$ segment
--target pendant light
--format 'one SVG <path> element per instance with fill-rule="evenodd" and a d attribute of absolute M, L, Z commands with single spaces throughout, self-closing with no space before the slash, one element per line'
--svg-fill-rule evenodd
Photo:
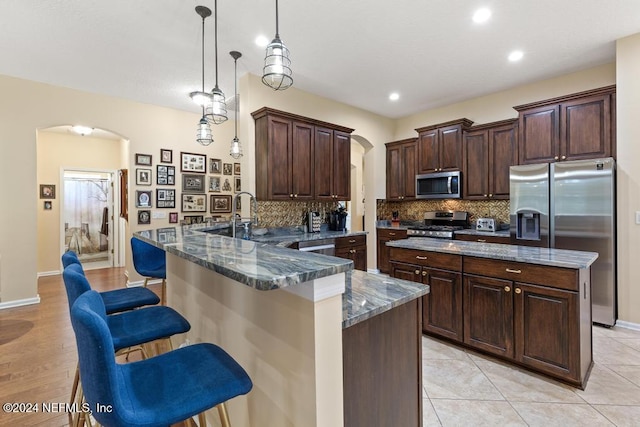
<path fill-rule="evenodd" d="M 290 66 L 291 62 L 289 58 L 289 51 L 281 40 L 279 35 L 278 4 L 278 0 L 276 0 L 276 33 L 274 38 L 266 49 L 265 64 L 263 70 L 262 82 L 268 86 L 275 90 L 284 90 L 288 88 L 293 84 L 292 73 Z"/>
<path fill-rule="evenodd" d="M 243 156 L 243 153 L 241 145 L 237 135 L 238 135 L 239 109 L 239 101 L 240 103 L 239 94 L 237 88 L 237 60 L 243 55 L 237 51 L 231 51 L 230 54 L 234 60 L 234 85 L 235 107 L 235 135 L 231 143 L 230 152 L 230 156 L 235 159 L 238 159 Z"/>
<path fill-rule="evenodd" d="M 196 6 L 195 10 L 198 15 L 202 17 L 202 86 L 201 91 L 195 91 L 190 93 L 191 99 L 199 105 L 201 105 L 203 115 L 198 124 L 198 128 L 197 132 L 196 141 L 202 145 L 206 146 L 211 144 L 213 141 L 211 129 L 205 115 L 205 106 L 211 102 L 211 94 L 204 92 L 204 47 L 205 25 L 205 19 L 211 15 L 211 10 L 204 6 Z"/>
<path fill-rule="evenodd" d="M 215 32 L 214 36 L 215 52 L 215 86 L 211 92 L 212 100 L 211 104 L 206 108 L 206 118 L 210 123 L 219 124 L 223 123 L 228 119 L 227 114 L 225 96 L 218 86 L 218 57 L 217 34 L 217 0 L 214 0 L 214 28 Z"/>

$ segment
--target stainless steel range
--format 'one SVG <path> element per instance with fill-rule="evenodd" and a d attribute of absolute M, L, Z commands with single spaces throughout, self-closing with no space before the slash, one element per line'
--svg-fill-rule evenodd
<path fill-rule="evenodd" d="M 426 237 L 446 239 L 453 239 L 455 230 L 460 230 L 465 228 L 469 228 L 468 216 L 468 212 L 456 211 L 431 211 L 424 214 L 424 224 L 407 228 L 407 233 L 408 237 Z"/>

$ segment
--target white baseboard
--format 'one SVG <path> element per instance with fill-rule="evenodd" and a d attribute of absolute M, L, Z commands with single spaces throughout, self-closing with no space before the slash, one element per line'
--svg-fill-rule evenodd
<path fill-rule="evenodd" d="M 367 269 L 367 272 L 370 273 L 375 274 L 379 274 L 380 272 L 380 270 L 378 269 Z"/>
<path fill-rule="evenodd" d="M 29 305 L 35 304 L 39 304 L 40 303 L 40 299 L 39 295 L 35 296 L 37 297 L 24 299 L 5 302 L 1 302 L 0 305 L 0 310 Z"/>
<path fill-rule="evenodd" d="M 618 320 L 615 326 L 619 326 L 619 327 L 633 330 L 640 331 L 640 324 L 629 322 Z"/>
<path fill-rule="evenodd" d="M 38 272 L 37 275 L 38 278 L 43 277 L 49 276 L 60 275 L 61 273 L 61 271 L 57 270 L 56 271 L 52 271 Z"/>

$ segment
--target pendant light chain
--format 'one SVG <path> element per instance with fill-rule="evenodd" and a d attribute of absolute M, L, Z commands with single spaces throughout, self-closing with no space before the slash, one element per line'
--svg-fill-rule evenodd
<path fill-rule="evenodd" d="M 230 152 L 230 156 L 235 159 L 238 159 L 243 156 L 243 153 L 241 145 L 237 135 L 238 135 L 239 109 L 239 104 L 240 100 L 237 85 L 238 80 L 237 77 L 237 59 L 243 55 L 237 51 L 231 51 L 230 54 L 234 60 L 234 79 L 235 113 L 235 135 L 231 143 Z"/>
<path fill-rule="evenodd" d="M 217 26 L 217 0 L 214 0 L 214 25 L 215 71 L 215 86 L 211 92 L 212 100 L 211 106 L 207 107 L 206 114 L 207 120 L 211 123 L 216 124 L 220 124 L 224 122 L 228 119 L 226 105 L 225 96 L 218 86 L 218 46 L 217 39 L 218 41 L 217 33 L 218 35 Z"/>

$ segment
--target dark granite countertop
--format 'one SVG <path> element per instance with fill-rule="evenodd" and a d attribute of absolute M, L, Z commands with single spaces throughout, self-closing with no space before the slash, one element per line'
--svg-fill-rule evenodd
<path fill-rule="evenodd" d="M 508 238 L 510 237 L 510 230 L 501 230 L 493 232 L 478 231 L 475 229 L 464 229 L 462 230 L 456 230 L 453 234 L 464 234 L 468 235 L 487 236 L 503 237 Z"/>
<path fill-rule="evenodd" d="M 587 268 L 597 259 L 598 253 L 590 252 L 556 249 L 492 243 L 484 243 L 455 240 L 448 240 L 418 237 L 388 242 L 387 246 L 438 252 L 469 256 L 511 261 L 576 269 Z"/>
<path fill-rule="evenodd" d="M 350 274 L 352 279 L 348 282 L 342 299 L 343 309 L 343 328 L 347 328 L 356 324 L 427 294 L 429 290 L 429 286 L 419 283 L 389 277 L 385 275 L 368 273 L 354 269 Z"/>

